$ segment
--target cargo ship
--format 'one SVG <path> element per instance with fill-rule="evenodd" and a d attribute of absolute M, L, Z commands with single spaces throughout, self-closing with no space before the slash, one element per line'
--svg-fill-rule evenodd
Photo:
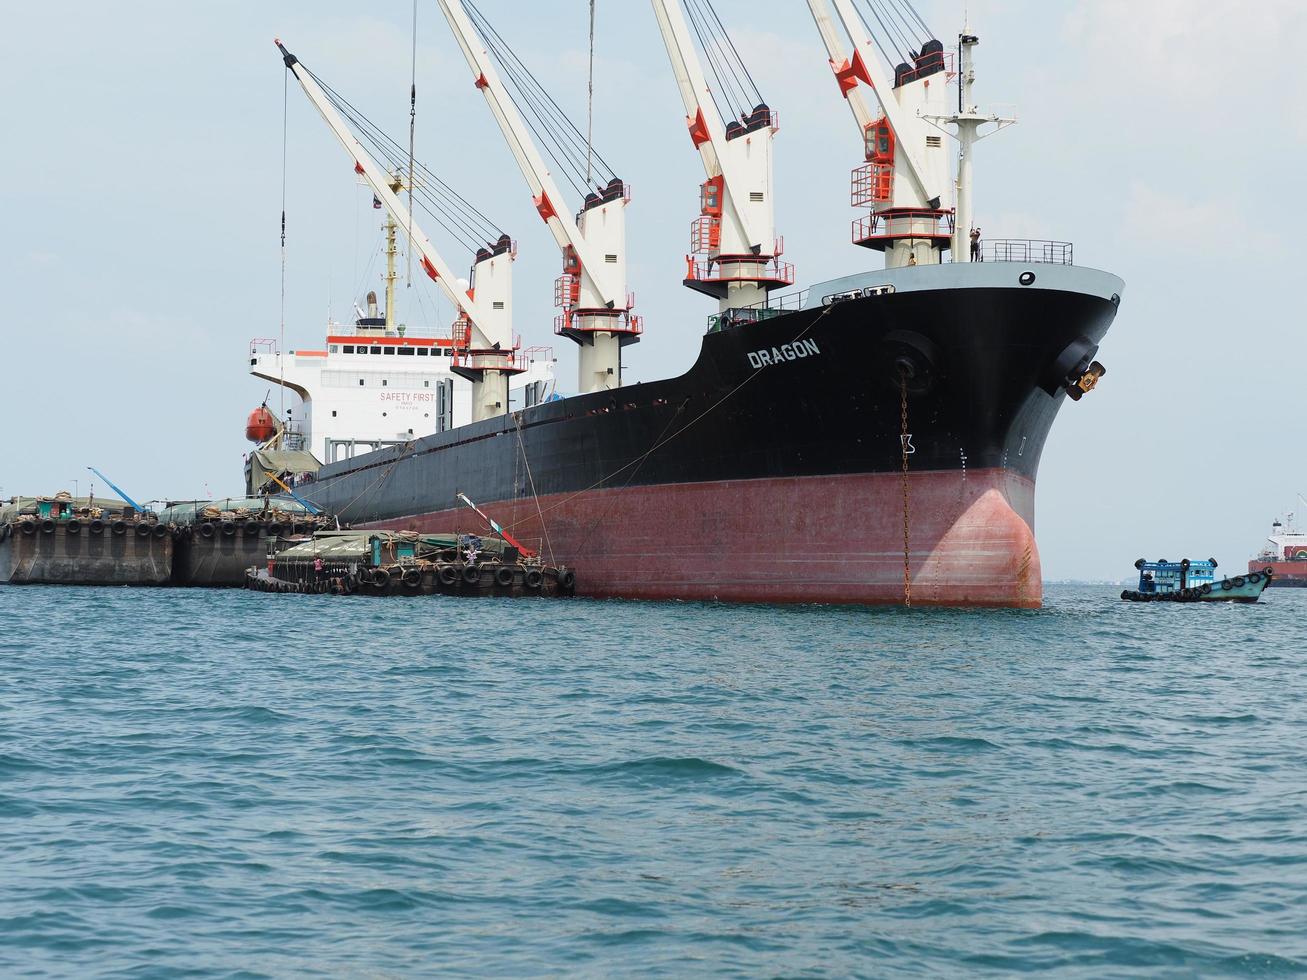
<path fill-rule="evenodd" d="M 1294 525 L 1294 514 L 1290 513 L 1283 522 L 1277 519 L 1273 522 L 1267 544 L 1259 554 L 1248 562 L 1248 572 L 1269 570 L 1273 572 L 1271 587 L 1288 587 L 1307 588 L 1307 532 L 1298 531 Z"/>
<path fill-rule="evenodd" d="M 974 105 L 976 35 L 962 31 L 954 54 L 929 33 L 904 43 L 872 34 L 847 0 L 808 0 L 837 85 L 853 116 L 863 161 L 852 174 L 853 243 L 884 254 L 884 268 L 792 289 L 795 277 L 774 227 L 771 154 L 779 118 L 756 91 L 733 97 L 706 82 L 749 73 L 711 32 L 722 28 L 709 3 L 653 0 L 694 147 L 705 169 L 683 285 L 717 300 L 693 366 L 678 378 L 624 385 L 621 362 L 644 331 L 625 284 L 625 183 L 597 167 L 574 212 L 534 143 L 552 132 L 522 118 L 542 102 L 529 72 L 470 1 L 438 1 L 563 259 L 554 334 L 579 346 L 579 394 L 558 398 L 545 369 L 513 400 L 510 388 L 529 370 L 504 311 L 511 308 L 503 275 L 516 251 L 503 236 L 479 247 L 470 280 L 456 280 L 397 189 L 404 165 L 347 102 L 278 42 L 284 62 L 351 156 L 355 170 L 392 215 L 424 270 L 460 311 L 445 346 L 464 408 L 360 454 L 333 459 L 344 437 L 314 435 L 335 394 L 329 387 L 295 389 L 317 405 L 303 444 L 326 461 L 300 493 L 355 527 L 431 532 L 467 525 L 456 496 L 465 491 L 519 538 L 535 542 L 548 561 L 575 567 L 581 595 L 643 599 L 1037 607 L 1043 595 L 1035 532 L 1035 477 L 1057 411 L 1093 390 L 1105 370 L 1095 357 L 1119 307 L 1124 284 L 1111 273 L 1076 266 L 1069 242 L 987 240 L 973 222 L 972 156 L 977 139 L 1011 122 Z M 312 357 L 340 390 L 396 390 L 381 343 L 341 333 Z M 251 371 L 270 380 L 287 375 L 278 348 L 252 355 Z M 356 362 L 361 348 L 380 368 L 373 378 Z M 878 59 L 897 45 L 902 60 L 890 70 Z M 549 156 L 564 171 L 567 147 Z"/>

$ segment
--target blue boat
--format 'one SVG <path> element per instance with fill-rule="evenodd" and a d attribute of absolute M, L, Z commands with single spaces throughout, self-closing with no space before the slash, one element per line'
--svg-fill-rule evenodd
<path fill-rule="evenodd" d="M 1122 590 L 1121 599 L 1128 601 L 1210 602 L 1214 601 L 1257 602 L 1265 588 L 1270 584 L 1273 574 L 1270 568 L 1216 581 L 1217 560 L 1213 559 L 1192 561 L 1187 558 L 1174 563 L 1163 559 L 1151 563 L 1141 558 L 1134 563 L 1140 574 L 1136 590 Z"/>

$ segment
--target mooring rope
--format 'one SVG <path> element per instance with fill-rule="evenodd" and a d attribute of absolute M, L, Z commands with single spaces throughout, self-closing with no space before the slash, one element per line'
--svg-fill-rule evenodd
<path fill-rule="evenodd" d="M 558 565 L 555 561 L 547 525 L 542 512 L 531 469 L 522 438 L 520 422 L 520 413 L 513 413 L 512 417 L 514 421 L 517 440 L 528 478 L 529 484 L 536 507 L 551 565 Z"/>
<path fill-rule="evenodd" d="M 740 382 L 679 429 L 669 435 L 658 437 L 648 450 L 619 467 L 586 488 L 574 492 L 545 510 L 549 512 L 568 503 L 575 498 L 595 490 L 632 467 L 638 467 L 653 453 L 684 433 L 727 401 L 758 376 L 766 368 L 758 367 Z M 789 342 L 792 343 L 806 336 L 834 307 L 828 306 Z M 688 402 L 688 398 L 678 407 L 673 422 Z"/>

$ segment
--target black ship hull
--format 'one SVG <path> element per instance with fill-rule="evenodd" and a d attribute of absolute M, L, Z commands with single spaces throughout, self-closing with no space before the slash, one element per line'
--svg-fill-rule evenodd
<path fill-rule="evenodd" d="M 705 335 L 696 364 L 679 377 L 562 399 L 324 467 L 305 496 L 354 525 L 437 531 L 479 529 L 476 515 L 459 508 L 456 494 L 464 492 L 516 535 L 577 570 L 579 594 L 744 601 L 900 602 L 904 595 L 904 516 L 909 584 L 917 603 L 1033 606 L 1042 596 L 1033 528 L 1034 487 L 1039 460 L 1070 376 L 1087 364 L 1116 315 L 1121 283 L 1107 274 L 1057 267 L 1039 273 L 1048 283 L 1031 289 L 1018 283 L 1019 265 L 896 270 L 860 280 L 898 279 L 894 293 L 867 295 L 855 283 L 804 309 L 731 325 Z M 903 477 L 905 393 L 909 476 Z M 927 274 L 961 280 L 934 289 Z"/>

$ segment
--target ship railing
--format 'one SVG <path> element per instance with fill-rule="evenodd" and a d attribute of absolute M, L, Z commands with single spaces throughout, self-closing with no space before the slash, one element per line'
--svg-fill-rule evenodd
<path fill-rule="evenodd" d="M 769 295 L 765 301 L 757 304 L 730 308 L 708 317 L 708 332 L 711 333 L 741 325 L 759 322 L 802 309 L 808 296 L 808 289 L 788 293 Z"/>
<path fill-rule="evenodd" d="M 988 240 L 982 239 L 980 245 L 980 262 L 1002 262 L 1074 265 L 1074 245 L 1069 242 L 1046 240 Z"/>

